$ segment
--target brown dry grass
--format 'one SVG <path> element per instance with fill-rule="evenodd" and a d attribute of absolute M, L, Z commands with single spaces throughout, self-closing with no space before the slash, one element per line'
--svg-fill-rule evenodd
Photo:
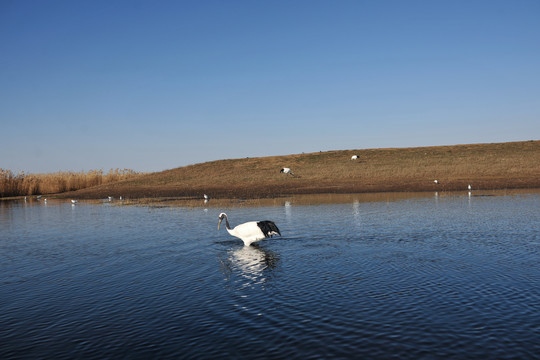
<path fill-rule="evenodd" d="M 267 157 L 221 160 L 197 164 L 142 176 L 119 182 L 87 189 L 64 195 L 85 198 L 102 198 L 106 196 L 149 197 L 201 197 L 205 193 L 217 198 L 250 198 L 297 194 L 377 192 L 400 191 L 438 191 L 465 190 L 469 183 L 476 189 L 540 188 L 540 141 L 519 142 L 428 147 L 349 150 Z M 278 171 L 283 167 L 290 167 L 296 176 L 285 175 Z M 354 153 L 360 158 L 354 162 L 349 159 Z M 433 179 L 439 179 L 440 185 L 434 184 Z"/>
<path fill-rule="evenodd" d="M 42 194 L 53 194 L 79 190 L 86 188 L 128 179 L 141 175 L 129 169 L 111 169 L 107 174 L 100 170 L 95 170 L 87 172 L 61 172 L 42 174 L 26 174 L 23 172 L 16 174 L 9 170 L 0 169 L 0 197 L 23 196 L 27 196 Z"/>

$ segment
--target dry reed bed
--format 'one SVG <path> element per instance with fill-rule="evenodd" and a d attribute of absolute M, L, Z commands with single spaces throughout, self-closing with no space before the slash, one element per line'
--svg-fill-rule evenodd
<path fill-rule="evenodd" d="M 25 196 L 29 196 L 41 194 L 53 194 L 79 190 L 86 188 L 133 178 L 142 175 L 130 169 L 111 169 L 108 173 L 104 173 L 103 170 L 94 170 L 86 172 L 61 172 L 41 174 L 26 174 L 22 172 L 15 174 L 10 170 L 0 169 L 0 197 Z"/>

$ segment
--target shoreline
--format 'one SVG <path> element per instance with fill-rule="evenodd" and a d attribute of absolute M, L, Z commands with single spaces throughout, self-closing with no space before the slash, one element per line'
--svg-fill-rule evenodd
<path fill-rule="evenodd" d="M 294 197 L 302 197 L 333 196 L 337 197 L 346 196 L 375 197 L 401 197 L 405 198 L 413 196 L 431 196 L 435 193 L 442 196 L 449 195 L 467 194 L 469 193 L 473 196 L 489 196 L 490 193 L 508 193 L 512 194 L 521 193 L 529 193 L 540 192 L 540 186 L 535 187 L 513 187 L 481 189 L 434 190 L 398 191 L 381 191 L 359 192 L 325 192 L 279 193 L 264 193 L 259 196 L 255 196 L 251 193 L 246 194 L 241 192 L 236 193 L 231 196 L 214 196 L 209 199 L 213 200 L 236 201 L 262 200 L 269 199 L 280 199 Z M 122 200 L 137 201 L 139 200 L 146 201 L 166 202 L 171 201 L 204 201 L 204 198 L 199 196 L 183 195 L 143 196 L 136 193 L 122 196 Z M 107 200 L 108 196 L 101 195 L 101 190 L 84 196 L 77 196 L 79 191 L 56 194 L 45 194 L 40 197 L 51 200 L 62 200 L 73 199 L 103 201 Z M 26 198 L 29 200 L 39 200 L 38 195 L 22 196 L 0 198 L 0 201 L 19 200 Z M 116 201 L 120 200 L 119 197 L 112 197 Z"/>
<path fill-rule="evenodd" d="M 111 196 L 129 198 L 164 198 L 171 197 L 199 199 L 205 194 L 213 198 L 269 198 L 294 195 L 323 194 L 410 192 L 430 192 L 467 191 L 469 184 L 473 190 L 540 189 L 540 140 L 518 142 L 403 148 L 344 150 L 277 156 L 219 160 L 196 164 L 139 176 L 134 178 L 59 194 L 48 194 L 49 197 L 86 199 L 102 199 Z M 294 171 L 294 176 L 280 172 L 283 167 L 289 167 Z"/>
<path fill-rule="evenodd" d="M 468 201 L 489 197 L 531 195 L 540 194 L 540 188 L 530 188 L 526 189 L 500 189 L 486 190 L 430 192 L 390 192 L 368 193 L 335 193 L 313 194 L 296 194 L 259 198 L 213 198 L 206 202 L 203 198 L 183 197 L 139 198 L 125 198 L 121 200 L 117 198 L 110 201 L 106 198 L 94 199 L 80 199 L 81 204 L 105 204 L 115 206 L 138 206 L 154 208 L 179 207 L 210 209 L 221 208 L 276 206 L 301 206 L 333 204 L 354 204 L 372 202 L 392 202 L 413 199 L 433 199 L 437 201 L 448 198 L 462 198 Z M 46 196 L 51 206 L 62 204 L 71 205 L 70 199 L 51 196 Z M 39 200 L 34 196 L 26 200 L 31 204 L 38 205 L 43 200 Z M 0 200 L 21 202 L 21 197 L 8 198 L 0 199 Z"/>

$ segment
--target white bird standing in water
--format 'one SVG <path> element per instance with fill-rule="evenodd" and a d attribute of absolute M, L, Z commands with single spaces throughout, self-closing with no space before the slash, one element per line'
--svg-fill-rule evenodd
<path fill-rule="evenodd" d="M 226 228 L 229 234 L 239 238 L 243 241 L 245 246 L 248 246 L 255 242 L 262 240 L 262 239 L 271 237 L 274 235 L 282 235 L 274 222 L 266 220 L 264 221 L 252 221 L 241 224 L 231 229 L 229 224 L 227 215 L 224 213 L 219 214 L 218 231 L 223 218 L 226 222 Z"/>
<path fill-rule="evenodd" d="M 472 189 L 472 187 L 469 183 L 468 188 L 468 190 L 471 191 Z"/>
<path fill-rule="evenodd" d="M 78 201 L 77 200 L 73 200 L 72 198 L 71 203 L 74 204 L 78 203 Z"/>

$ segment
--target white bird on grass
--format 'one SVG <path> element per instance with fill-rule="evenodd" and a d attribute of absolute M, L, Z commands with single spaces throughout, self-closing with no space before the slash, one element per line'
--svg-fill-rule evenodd
<path fill-rule="evenodd" d="M 227 232 L 231 235 L 239 238 L 243 241 L 245 246 L 248 246 L 255 242 L 259 241 L 265 238 L 269 238 L 275 235 L 282 235 L 274 222 L 266 220 L 264 221 L 252 221 L 241 224 L 231 229 L 229 224 L 227 215 L 224 212 L 219 214 L 218 230 L 223 219 L 225 219 Z"/>
<path fill-rule="evenodd" d="M 439 182 L 436 178 L 434 181 L 435 184 L 439 184 Z"/>
<path fill-rule="evenodd" d="M 358 158 L 358 156 L 357 155 L 353 155 L 350 160 L 357 160 Z"/>
<path fill-rule="evenodd" d="M 285 167 L 281 169 L 280 172 L 281 173 L 289 174 L 293 176 L 294 176 L 294 175 L 290 168 L 286 167 Z"/>

